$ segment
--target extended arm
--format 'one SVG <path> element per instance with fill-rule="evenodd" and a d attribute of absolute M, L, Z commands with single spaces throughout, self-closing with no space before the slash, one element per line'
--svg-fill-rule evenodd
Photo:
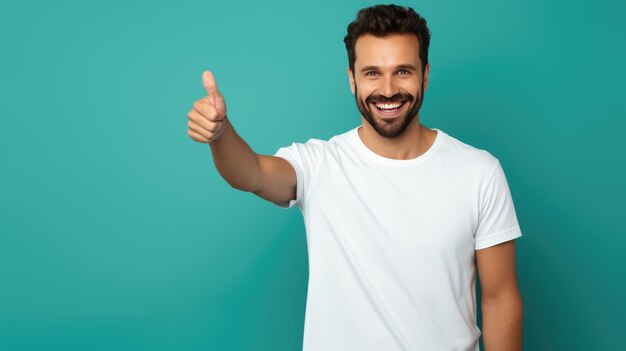
<path fill-rule="evenodd" d="M 245 191 L 251 192 L 267 200 L 280 204 L 289 203 L 296 195 L 297 178 L 295 170 L 288 161 L 279 157 L 256 154 L 244 140 L 237 134 L 226 115 L 226 106 L 224 98 L 218 89 L 213 74 L 207 70 L 203 75 L 203 84 L 207 92 L 206 96 L 194 102 L 192 110 L 188 114 L 188 134 L 192 139 L 202 143 L 209 143 L 215 165 L 221 176 L 234 188 Z"/>
<path fill-rule="evenodd" d="M 282 158 L 268 155 L 256 154 L 249 146 L 234 130 L 228 119 L 225 119 L 226 125 L 223 135 L 210 144 L 214 162 L 221 176 L 234 188 L 252 193 L 266 200 L 281 204 L 285 204 L 296 197 L 296 175 L 295 171 L 289 162 Z"/>

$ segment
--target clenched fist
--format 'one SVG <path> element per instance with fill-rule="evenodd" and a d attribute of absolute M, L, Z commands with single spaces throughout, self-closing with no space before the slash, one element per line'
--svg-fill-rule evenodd
<path fill-rule="evenodd" d="M 192 110 L 188 114 L 188 135 L 196 141 L 204 143 L 211 143 L 220 137 L 224 131 L 226 124 L 226 107 L 223 96 L 218 90 L 213 74 L 209 71 L 205 71 L 202 76 L 203 84 L 207 92 L 206 96 L 194 102 Z"/>

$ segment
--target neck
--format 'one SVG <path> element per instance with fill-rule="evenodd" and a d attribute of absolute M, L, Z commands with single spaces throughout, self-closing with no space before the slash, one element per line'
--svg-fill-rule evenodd
<path fill-rule="evenodd" d="M 419 123 L 419 114 L 409 125 L 403 133 L 394 138 L 387 138 L 378 134 L 369 123 L 362 116 L 362 126 L 358 128 L 358 134 L 365 146 L 380 156 L 392 159 L 403 160 L 417 158 L 428 150 L 434 142 L 437 132 L 427 128 Z"/>

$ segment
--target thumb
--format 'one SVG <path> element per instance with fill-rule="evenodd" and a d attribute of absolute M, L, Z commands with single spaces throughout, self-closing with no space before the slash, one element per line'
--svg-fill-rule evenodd
<path fill-rule="evenodd" d="M 215 79 L 211 71 L 204 71 L 202 77 L 203 84 L 207 92 L 208 96 L 214 99 L 219 93 Z"/>
<path fill-rule="evenodd" d="M 216 84 L 215 79 L 211 71 L 204 71 L 202 77 L 203 84 L 207 92 L 208 99 L 211 103 L 218 111 L 222 115 L 226 115 L 226 108 L 223 96 L 219 91 Z"/>

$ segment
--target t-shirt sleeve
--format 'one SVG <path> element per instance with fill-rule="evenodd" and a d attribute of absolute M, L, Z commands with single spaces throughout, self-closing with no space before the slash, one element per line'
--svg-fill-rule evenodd
<path fill-rule="evenodd" d="M 503 170 L 499 161 L 496 161 L 495 167 L 486 185 L 481 187 L 479 205 L 480 203 L 479 218 L 477 229 L 475 233 L 475 250 L 482 249 L 496 245 L 503 242 L 515 239 L 522 236 L 521 230 L 516 215 L 514 205 L 508 184 Z"/>
<path fill-rule="evenodd" d="M 316 169 L 317 160 L 321 157 L 320 141 L 316 139 L 310 139 L 305 143 L 292 143 L 291 145 L 279 148 L 273 156 L 284 158 L 291 164 L 295 171 L 297 180 L 296 191 L 296 198 L 286 203 L 273 203 L 283 209 L 288 209 L 294 206 L 294 205 L 302 210 L 303 206 L 306 201 L 305 196 L 307 190 L 310 185 L 313 171 Z"/>

